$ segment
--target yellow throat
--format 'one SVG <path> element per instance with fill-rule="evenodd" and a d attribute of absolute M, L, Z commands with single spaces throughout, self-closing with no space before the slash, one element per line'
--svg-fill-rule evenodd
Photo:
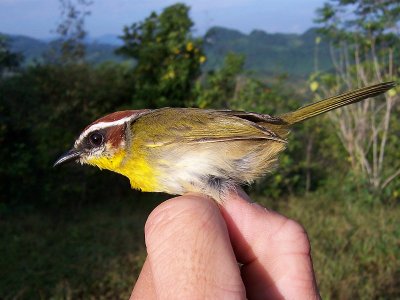
<path fill-rule="evenodd" d="M 132 188 L 141 190 L 147 192 L 154 191 L 158 189 L 156 177 L 157 172 L 146 159 L 146 155 L 140 152 L 130 152 L 135 154 L 131 155 L 124 150 L 120 150 L 113 155 L 115 156 L 104 156 L 94 157 L 88 160 L 87 163 L 98 167 L 101 169 L 106 169 L 123 175 L 129 178 L 130 182 Z"/>

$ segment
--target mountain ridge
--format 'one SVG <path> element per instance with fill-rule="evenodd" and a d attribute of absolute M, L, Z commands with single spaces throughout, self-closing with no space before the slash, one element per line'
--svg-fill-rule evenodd
<path fill-rule="evenodd" d="M 321 71 L 331 68 L 328 44 L 323 41 L 317 45 L 315 41 L 318 36 L 316 29 L 312 28 L 301 34 L 291 33 L 270 33 L 256 29 L 247 34 L 236 30 L 217 26 L 209 29 L 203 37 L 205 53 L 207 57 L 207 62 L 203 68 L 207 71 L 220 68 L 227 53 L 232 52 L 245 55 L 245 69 L 250 70 L 258 74 L 266 75 L 286 73 L 297 76 L 307 76 L 314 71 L 315 54 L 318 54 L 318 64 Z M 108 34 L 94 38 L 90 38 L 86 44 L 87 62 L 96 64 L 108 61 L 124 61 L 123 57 L 116 55 L 114 51 L 120 46 L 118 36 Z M 28 36 L 1 34 L 8 38 L 8 42 L 12 51 L 20 53 L 25 57 L 24 65 L 28 65 L 34 62 L 41 61 L 44 53 L 49 50 L 54 41 L 48 41 L 32 38 Z"/>
<path fill-rule="evenodd" d="M 208 64 L 207 68 L 211 67 L 211 69 L 220 63 L 225 55 L 229 52 L 244 54 L 246 58 L 245 69 L 254 71 L 257 73 L 267 74 L 286 73 L 299 76 L 309 74 L 314 71 L 314 67 L 315 55 L 318 55 L 318 68 L 322 70 L 327 70 L 331 68 L 329 48 L 328 44 L 323 40 L 317 45 L 316 40 L 319 36 L 316 29 L 312 28 L 301 34 L 268 33 L 260 30 L 254 30 L 248 34 L 241 33 L 240 31 L 232 30 L 220 27 L 212 27 L 206 34 L 204 38 L 204 45 L 208 60 Z"/>

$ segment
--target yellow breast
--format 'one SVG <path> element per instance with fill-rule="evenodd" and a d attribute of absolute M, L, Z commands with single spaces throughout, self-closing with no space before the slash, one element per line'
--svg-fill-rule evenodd
<path fill-rule="evenodd" d="M 159 191 L 156 176 L 158 172 L 154 169 L 146 158 L 145 156 L 134 155 L 125 161 L 127 162 L 123 162 L 120 167 L 115 170 L 115 171 L 129 178 L 132 188 L 138 189 L 146 192 L 150 192 Z"/>

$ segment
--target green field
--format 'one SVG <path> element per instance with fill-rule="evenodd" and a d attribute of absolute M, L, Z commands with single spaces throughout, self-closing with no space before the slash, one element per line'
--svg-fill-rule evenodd
<path fill-rule="evenodd" d="M 77 210 L 23 212 L 2 217 L 0 224 L 2 231 L 0 239 L 0 268 L 1 272 L 0 295 L 6 299 L 86 299 L 90 298 L 103 299 L 127 299 L 140 270 L 145 258 L 145 252 L 143 227 L 146 217 L 164 196 L 137 197 L 135 192 L 131 199 L 115 199 L 95 205 L 84 206 Z M 303 224 L 311 239 L 313 261 L 321 294 L 324 299 L 393 299 L 400 294 L 400 246 L 399 207 L 379 204 L 371 205 L 360 205 L 356 195 L 346 195 L 340 191 L 327 194 L 320 192 L 301 198 L 293 197 L 279 201 L 268 201 L 262 196 L 254 196 L 258 201 Z"/>

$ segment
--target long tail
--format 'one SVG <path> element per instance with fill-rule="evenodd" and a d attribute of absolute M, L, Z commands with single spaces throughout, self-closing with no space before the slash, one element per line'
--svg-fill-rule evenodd
<path fill-rule="evenodd" d="M 332 110 L 343 106 L 361 101 L 367 98 L 373 97 L 381 94 L 392 88 L 396 85 L 393 81 L 389 82 L 385 82 L 370 86 L 347 92 L 340 95 L 328 98 L 302 107 L 292 112 L 291 112 L 278 116 L 282 119 L 287 123 L 291 125 L 305 120 Z"/>

